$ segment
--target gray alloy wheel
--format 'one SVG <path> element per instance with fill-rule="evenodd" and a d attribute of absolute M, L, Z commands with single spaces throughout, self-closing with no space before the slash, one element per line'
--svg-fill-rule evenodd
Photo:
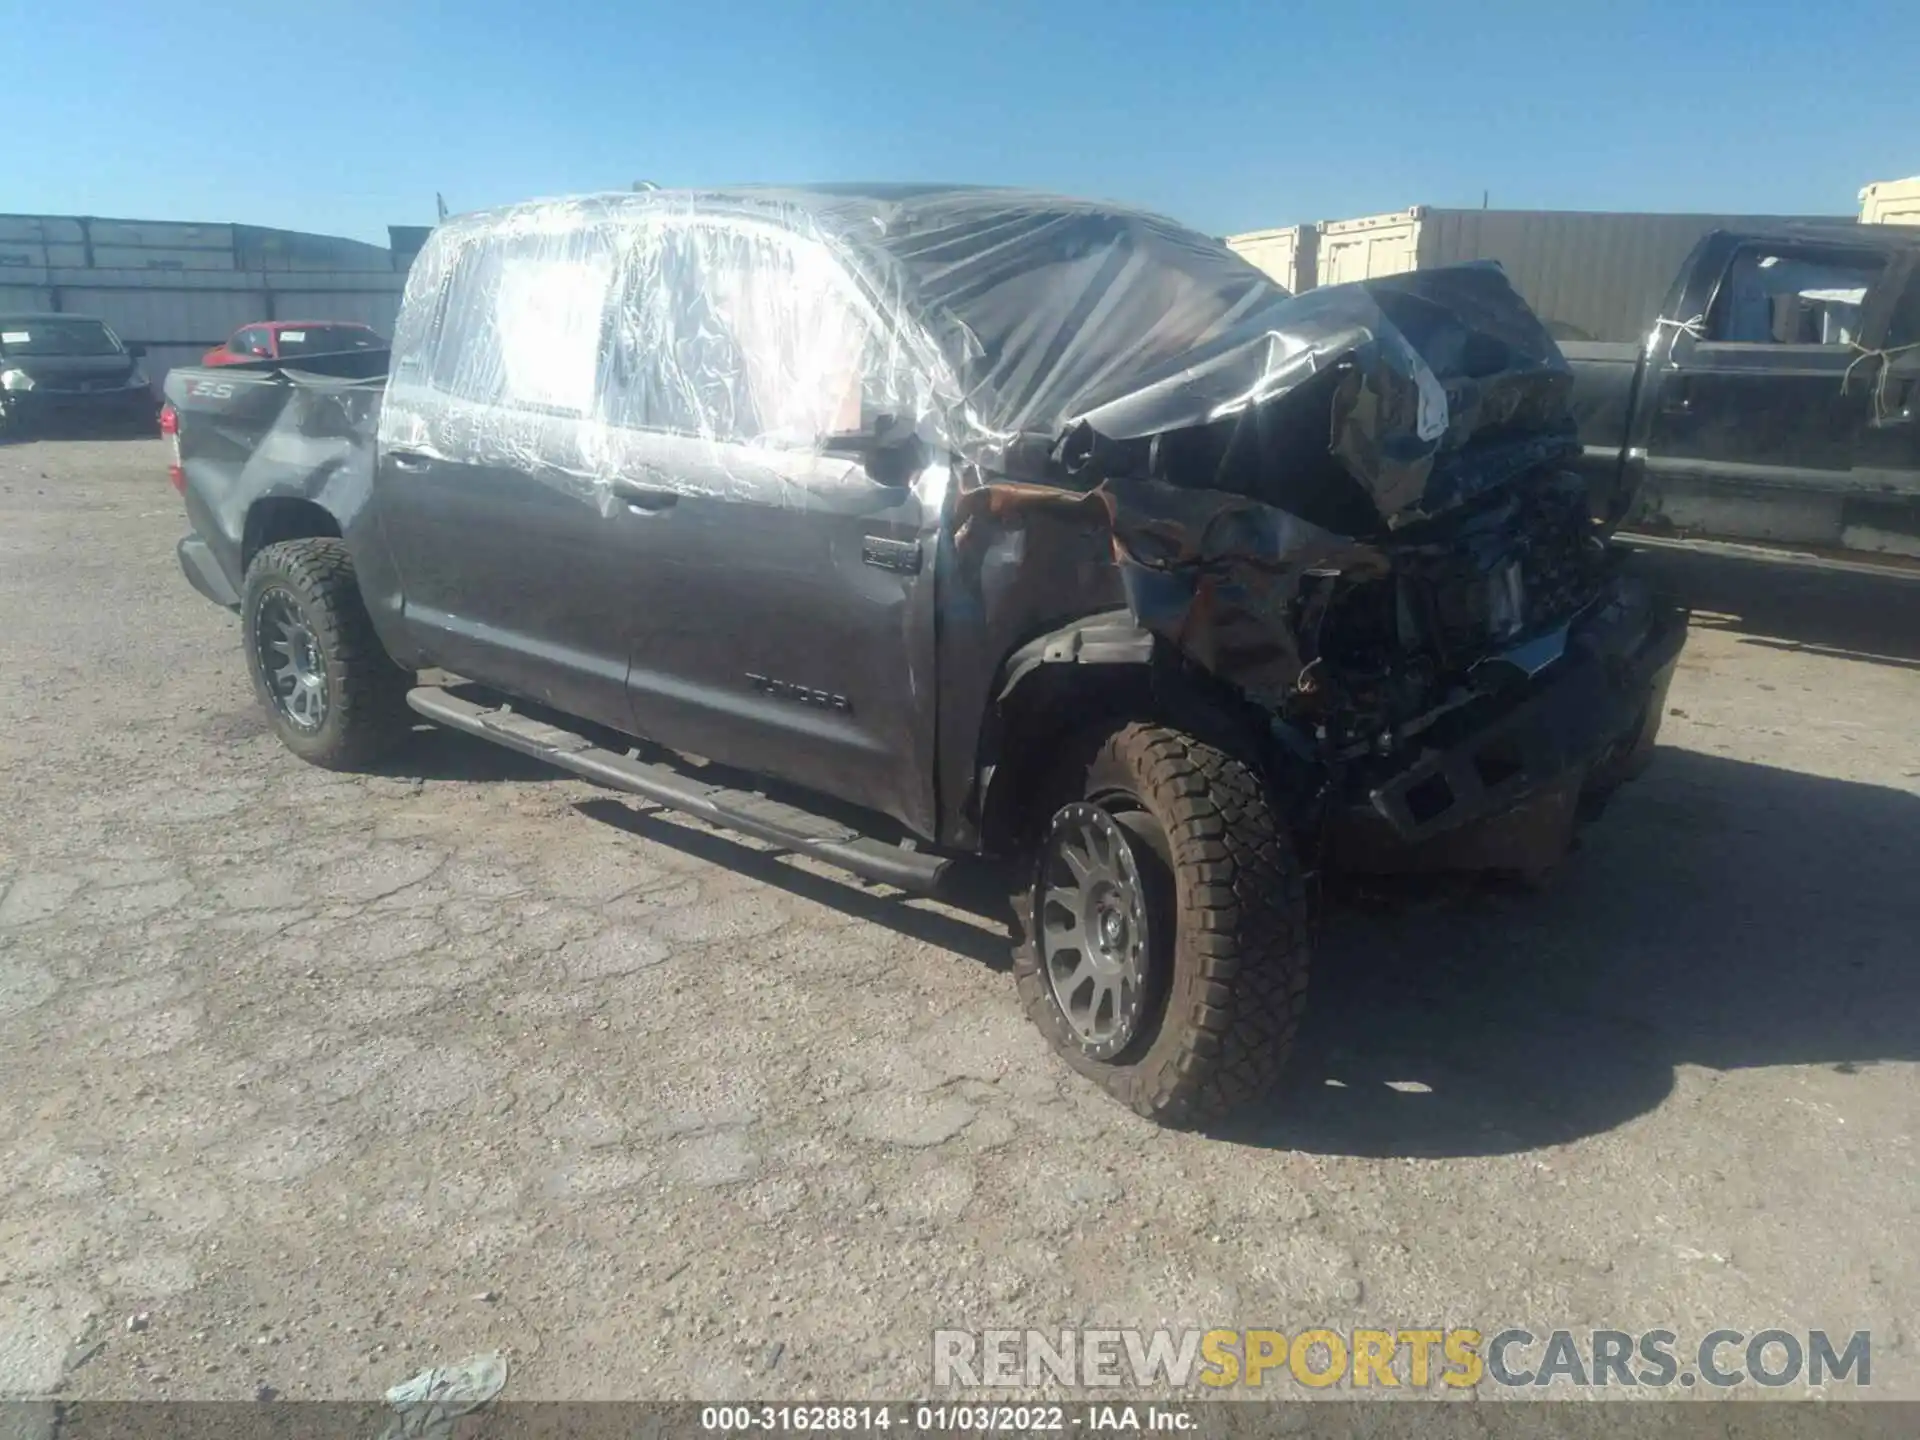
<path fill-rule="evenodd" d="M 261 549 L 248 566 L 240 597 L 243 648 L 253 686 L 275 733 L 292 752 L 311 763 L 336 770 L 357 770 L 380 760 L 411 733 L 412 717 L 404 698 L 412 677 L 384 651 L 359 592 L 345 543 L 336 537 L 312 537 L 278 542 Z"/>
<path fill-rule="evenodd" d="M 288 721 L 303 731 L 317 732 L 325 722 L 328 704 L 326 667 L 311 626 L 292 592 L 279 586 L 268 589 L 259 599 L 254 628 L 259 661 L 271 703 Z"/>
<path fill-rule="evenodd" d="M 1013 971 L 1024 1011 L 1068 1065 L 1144 1117 L 1172 1126 L 1208 1123 L 1269 1093 L 1286 1059 L 1302 1010 L 1309 966 L 1310 924 L 1303 873 L 1263 774 L 1229 750 L 1153 721 L 1129 720 L 1091 728 L 1035 760 L 1030 862 L 1012 869 Z"/>
<path fill-rule="evenodd" d="M 1037 898 L 1039 940 L 1045 977 L 1059 1015 L 1083 1052 L 1093 1059 L 1110 1060 L 1133 1044 L 1154 995 L 1156 976 L 1155 928 L 1136 845 L 1140 839 L 1109 810 L 1089 800 L 1063 805 L 1054 815 L 1044 845 Z"/>

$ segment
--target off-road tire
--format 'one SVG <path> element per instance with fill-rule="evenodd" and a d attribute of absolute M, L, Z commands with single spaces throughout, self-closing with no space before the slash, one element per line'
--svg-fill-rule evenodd
<path fill-rule="evenodd" d="M 1030 831 L 1043 831 L 1058 806 L 1086 798 L 1124 796 L 1155 820 L 1164 837 L 1163 909 L 1171 921 L 1154 944 L 1164 980 L 1156 1013 L 1148 1013 L 1129 1048 L 1105 1063 L 1085 1055 L 1059 1011 L 1045 972 L 1036 909 L 1042 862 L 1022 863 L 1013 896 L 1015 977 L 1026 1013 L 1068 1063 L 1144 1117 L 1175 1127 L 1208 1123 L 1267 1094 L 1284 1067 L 1302 1015 L 1309 971 L 1310 919 L 1305 882 L 1291 839 L 1258 774 L 1235 756 L 1187 734 L 1149 723 L 1130 723 L 1072 746 L 1041 797 Z"/>
<path fill-rule="evenodd" d="M 263 548 L 249 564 L 243 587 L 241 609 L 243 648 L 256 695 L 276 735 L 295 755 L 321 768 L 345 771 L 364 769 L 388 754 L 411 733 L 411 715 L 404 698 L 412 677 L 391 659 L 373 630 L 345 543 L 335 538 L 309 538 L 280 542 Z M 328 694 L 325 715 L 316 729 L 303 729 L 287 717 L 275 700 L 261 662 L 256 626 L 264 598 L 277 592 L 291 596 L 313 637 L 315 650 L 324 667 Z"/>

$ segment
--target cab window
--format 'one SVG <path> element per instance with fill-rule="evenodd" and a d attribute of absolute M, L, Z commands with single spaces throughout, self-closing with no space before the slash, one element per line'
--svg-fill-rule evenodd
<path fill-rule="evenodd" d="M 608 327 L 605 412 L 610 422 L 635 428 L 662 429 L 736 443 L 785 448 L 812 448 L 823 435 L 861 429 L 864 410 L 884 387 L 883 330 L 824 244 L 758 226 L 711 223 L 658 226 L 636 249 Z"/>
<path fill-rule="evenodd" d="M 612 249 L 604 230 L 584 230 L 561 235 L 521 235 L 483 242 L 462 255 L 451 279 L 428 370 L 428 384 L 446 394 L 481 403 L 562 415 L 587 415 L 593 406 L 601 327 L 614 266 Z"/>
<path fill-rule="evenodd" d="M 1729 343 L 1848 347 L 1858 342 L 1865 298 L 1884 268 L 1884 256 L 1835 246 L 1754 246 L 1738 250 L 1720 286 L 1709 314 L 1708 339 Z"/>
<path fill-rule="evenodd" d="M 856 300 L 848 280 L 823 246 L 783 236 L 738 232 L 716 236 L 702 255 L 707 292 L 719 320 L 732 334 L 740 358 L 739 440 L 777 446 L 813 446 L 824 435 L 859 430 L 877 330 Z"/>
<path fill-rule="evenodd" d="M 701 256 L 703 231 L 680 225 L 656 224 L 639 231 L 624 258 L 623 271 L 604 332 L 601 412 L 609 424 L 734 440 L 745 423 L 735 408 L 745 400 L 739 383 L 743 367 L 731 330 L 722 323 L 705 288 Z"/>

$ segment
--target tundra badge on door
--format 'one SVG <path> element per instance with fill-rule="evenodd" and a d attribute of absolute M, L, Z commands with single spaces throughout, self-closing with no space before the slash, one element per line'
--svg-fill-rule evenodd
<path fill-rule="evenodd" d="M 747 677 L 755 690 L 775 698 L 790 700 L 826 709 L 851 713 L 851 701 L 845 696 L 748 672 Z"/>

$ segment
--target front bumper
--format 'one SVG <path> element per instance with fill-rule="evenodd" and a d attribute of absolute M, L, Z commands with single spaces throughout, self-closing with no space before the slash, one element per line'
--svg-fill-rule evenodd
<path fill-rule="evenodd" d="M 177 542 L 177 555 L 186 578 L 196 591 L 215 603 L 229 609 L 238 609 L 240 596 L 221 568 L 205 541 L 198 534 L 190 533 Z"/>
<path fill-rule="evenodd" d="M 1564 652 L 1529 682 L 1519 698 L 1495 718 L 1464 737 L 1424 753 L 1408 767 L 1354 797 L 1348 819 L 1354 829 L 1407 846 L 1422 846 L 1477 824 L 1524 808 L 1537 799 L 1570 799 L 1603 793 L 1645 763 L 1687 629 L 1685 613 L 1635 577 L 1617 579 L 1612 596 L 1569 631 Z"/>
<path fill-rule="evenodd" d="M 53 390 L 38 386 L 33 390 L 0 392 L 0 404 L 13 424 L 24 427 L 67 427 L 157 425 L 159 401 L 147 385 L 96 390 Z"/>

